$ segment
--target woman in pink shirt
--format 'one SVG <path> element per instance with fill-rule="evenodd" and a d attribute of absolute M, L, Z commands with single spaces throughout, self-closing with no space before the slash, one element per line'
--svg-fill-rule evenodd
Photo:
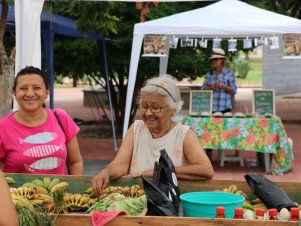
<path fill-rule="evenodd" d="M 48 97 L 49 93 L 49 86 L 46 75 L 38 68 L 31 66 L 27 66 L 18 73 L 14 81 L 13 92 L 15 98 L 19 106 L 18 110 L 8 115 L 0 120 L 0 158 L 3 172 L 18 173 L 47 174 L 58 174 L 83 175 L 83 163 L 76 135 L 79 131 L 79 128 L 65 111 L 61 109 L 56 109 L 55 112 L 49 108 L 45 107 L 45 101 Z"/>

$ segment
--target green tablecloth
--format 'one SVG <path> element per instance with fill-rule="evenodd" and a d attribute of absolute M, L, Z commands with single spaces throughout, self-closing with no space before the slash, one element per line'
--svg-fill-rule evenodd
<path fill-rule="evenodd" d="M 192 127 L 195 131 L 200 141 L 204 148 L 234 150 L 241 150 L 254 151 L 264 153 L 273 153 L 272 162 L 270 166 L 270 173 L 275 174 L 281 174 L 291 170 L 291 163 L 294 157 L 290 146 L 287 137 L 284 127 L 279 117 L 271 118 L 225 118 L 203 117 L 191 117 L 187 116 L 183 118 L 183 123 Z"/>

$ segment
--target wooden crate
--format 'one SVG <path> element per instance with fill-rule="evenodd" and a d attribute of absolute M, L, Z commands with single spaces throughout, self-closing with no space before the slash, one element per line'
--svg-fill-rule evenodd
<path fill-rule="evenodd" d="M 209 226 L 221 225 L 230 226 L 245 226 L 249 225 L 256 226 L 282 226 L 301 225 L 301 222 L 283 221 L 273 221 L 251 220 L 218 219 L 192 218 L 182 217 L 136 216 L 119 216 L 105 225 L 107 226 L 140 226 L 144 225 L 149 226 L 156 226 L 160 225 L 169 226 Z M 252 193 L 245 181 L 217 180 L 211 180 L 209 181 L 179 181 L 180 192 L 183 193 L 195 191 L 211 191 L 224 188 L 234 184 L 241 190 L 252 197 Z M 91 218 L 89 214 L 60 214 L 56 220 L 56 226 L 92 226 Z M 54 177 L 58 177 L 63 181 L 69 182 L 70 186 L 67 191 L 74 193 L 83 193 L 83 191 L 91 185 L 92 176 L 57 176 L 47 175 L 52 178 Z M 301 203 L 301 183 L 283 182 L 278 182 L 277 184 L 284 189 L 284 190 L 293 201 Z M 12 187 L 17 187 L 36 178 L 42 178 L 46 175 L 12 174 L 6 174 L 7 176 L 11 176 L 16 180 L 16 184 Z M 116 181 L 112 181 L 110 185 L 116 185 L 129 186 L 135 184 L 142 184 L 140 179 L 122 178 Z"/>

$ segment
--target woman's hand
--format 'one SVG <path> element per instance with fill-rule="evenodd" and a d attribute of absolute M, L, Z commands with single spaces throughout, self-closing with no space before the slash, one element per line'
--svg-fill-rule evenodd
<path fill-rule="evenodd" d="M 92 180 L 92 188 L 94 192 L 97 196 L 98 195 L 102 194 L 102 190 L 108 185 L 109 181 L 109 174 L 108 169 L 104 168 L 106 169 L 101 170 Z"/>

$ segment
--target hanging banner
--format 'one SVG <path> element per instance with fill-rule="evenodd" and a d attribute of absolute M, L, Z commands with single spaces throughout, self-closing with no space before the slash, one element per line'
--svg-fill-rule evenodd
<path fill-rule="evenodd" d="M 181 39 L 181 47 L 193 47 L 194 45 L 194 39 L 186 38 L 187 39 L 183 38 L 185 39 Z"/>
<path fill-rule="evenodd" d="M 284 45 L 283 52 L 283 58 L 301 58 L 301 35 L 299 34 L 286 34 L 284 35 L 283 36 L 283 47 Z"/>
<path fill-rule="evenodd" d="M 144 54 L 141 56 L 158 57 L 167 56 L 166 53 L 166 36 L 162 35 L 145 35 L 144 38 Z"/>

